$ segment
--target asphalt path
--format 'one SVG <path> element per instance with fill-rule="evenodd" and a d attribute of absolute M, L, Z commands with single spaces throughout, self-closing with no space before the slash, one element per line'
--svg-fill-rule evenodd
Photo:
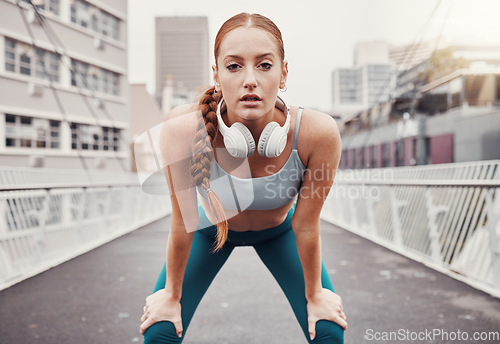
<path fill-rule="evenodd" d="M 142 343 L 139 327 L 145 297 L 151 292 L 165 257 L 165 246 L 168 236 L 169 218 L 167 217 L 133 232 L 0 292 L 0 344 L 97 344 Z M 322 237 L 323 257 L 336 289 L 343 299 L 349 327 L 345 334 L 345 343 L 499 343 L 500 340 L 473 340 L 473 335 L 491 336 L 500 333 L 500 300 L 492 297 L 467 285 L 330 224 L 322 221 Z M 237 247 L 219 273 L 200 304 L 187 332 L 184 344 L 302 344 L 307 343 L 283 293 L 252 247 Z"/>

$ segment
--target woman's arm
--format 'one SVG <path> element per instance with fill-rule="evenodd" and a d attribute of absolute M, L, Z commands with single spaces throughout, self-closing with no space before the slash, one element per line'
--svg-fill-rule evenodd
<path fill-rule="evenodd" d="M 182 283 L 187 262 L 191 248 L 194 231 L 198 223 L 198 215 L 196 193 L 188 173 L 191 163 L 193 140 L 196 131 L 199 114 L 193 104 L 178 107 L 171 110 L 162 128 L 160 139 L 163 163 L 168 166 L 164 167 L 165 176 L 171 195 L 172 209 L 170 231 L 167 244 L 166 263 L 167 278 L 165 288 L 166 292 L 175 300 L 180 300 L 182 293 Z"/>
<path fill-rule="evenodd" d="M 167 320 L 173 323 L 179 336 L 182 337 L 182 325 L 180 300 L 182 296 L 182 288 L 185 270 L 191 249 L 193 237 L 198 221 L 198 212 L 195 189 L 192 185 L 188 174 L 192 153 L 192 141 L 185 139 L 194 137 L 194 129 L 196 122 L 196 114 L 186 114 L 185 108 L 173 110 L 162 127 L 160 138 L 165 177 L 171 194 L 171 204 L 172 208 L 170 230 L 167 243 L 166 258 L 166 279 L 165 288 L 159 290 L 146 298 L 146 303 L 140 329 L 142 334 L 154 323 Z"/>
<path fill-rule="evenodd" d="M 340 135 L 334 119 L 328 115 L 313 111 L 308 111 L 308 116 L 303 116 L 301 130 L 298 140 L 307 140 L 303 142 L 298 142 L 298 146 L 307 147 L 308 155 L 307 167 L 301 187 L 295 211 L 292 220 L 292 225 L 296 239 L 298 253 L 304 273 L 305 291 L 305 296 L 308 302 L 308 313 L 312 313 L 314 308 L 314 316 L 309 314 L 311 338 L 314 338 L 314 326 L 319 317 L 326 318 L 324 314 L 331 312 L 333 308 L 341 306 L 341 301 L 339 297 L 323 288 L 321 282 L 321 257 L 320 218 L 321 210 L 331 188 L 340 159 L 341 151 Z M 329 318 L 345 328 L 345 319 L 335 317 L 335 321 L 330 314 Z"/>
<path fill-rule="evenodd" d="M 175 326 L 177 335 L 181 337 L 183 332 L 180 300 L 182 296 L 182 287 L 185 270 L 190 253 L 194 232 L 188 232 L 184 224 L 175 195 L 172 195 L 172 211 L 170 232 L 167 243 L 166 264 L 166 279 L 165 288 L 159 290 L 146 298 L 146 304 L 140 330 L 142 334 L 153 324 L 159 321 L 171 321 Z"/>
<path fill-rule="evenodd" d="M 172 196 L 172 211 L 170 232 L 167 243 L 166 262 L 166 267 L 167 277 L 165 287 L 166 292 L 170 295 L 173 300 L 180 301 L 182 294 L 182 286 L 186 264 L 190 253 L 194 232 L 188 232 L 185 227 L 182 220 L 179 215 L 178 206 L 173 205 L 178 203 L 174 196 Z M 173 208 L 177 208 L 176 212 Z"/>

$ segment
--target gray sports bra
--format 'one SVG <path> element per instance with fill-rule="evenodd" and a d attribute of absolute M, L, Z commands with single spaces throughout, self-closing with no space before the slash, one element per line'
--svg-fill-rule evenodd
<path fill-rule="evenodd" d="M 248 210 L 264 210 L 275 209 L 283 206 L 292 200 L 298 195 L 306 168 L 301 161 L 297 149 L 297 140 L 303 108 L 299 108 L 296 121 L 293 139 L 293 149 L 288 159 L 285 164 L 278 172 L 268 176 L 253 178 L 241 178 L 231 175 L 222 169 L 214 158 L 211 165 L 211 171 L 210 186 L 219 198 L 224 209 L 241 211 Z M 195 187 L 198 193 L 204 200 L 208 201 L 206 192 L 203 188 Z"/>

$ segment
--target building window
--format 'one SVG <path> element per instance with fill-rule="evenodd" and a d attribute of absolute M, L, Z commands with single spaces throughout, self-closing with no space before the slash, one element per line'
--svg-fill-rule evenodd
<path fill-rule="evenodd" d="M 109 131 L 110 128 L 104 127 L 103 128 L 103 150 L 109 150 Z"/>
<path fill-rule="evenodd" d="M 116 128 L 113 128 L 113 147 L 114 151 L 119 151 L 119 142 L 120 130 Z"/>
<path fill-rule="evenodd" d="M 106 12 L 102 12 L 102 17 L 101 15 L 102 21 L 102 28 L 101 33 L 105 36 L 109 36 L 110 34 L 110 21 L 109 17 L 110 17 Z"/>
<path fill-rule="evenodd" d="M 26 75 L 31 75 L 31 57 L 26 53 L 24 53 L 20 55 L 20 73 Z"/>
<path fill-rule="evenodd" d="M 401 139 L 397 141 L 395 146 L 396 150 L 395 154 L 396 156 L 396 166 L 404 166 L 404 158 L 405 142 L 403 139 Z"/>
<path fill-rule="evenodd" d="M 61 122 L 59 121 L 51 120 L 49 121 L 50 127 L 50 131 L 49 129 L 50 137 L 50 148 L 55 149 L 61 148 L 60 147 L 60 126 Z"/>
<path fill-rule="evenodd" d="M 110 72 L 109 72 L 106 70 L 102 70 L 102 92 L 105 93 L 109 93 L 109 86 Z"/>
<path fill-rule="evenodd" d="M 115 95 L 119 95 L 119 75 L 116 73 L 112 73 L 112 94 Z"/>
<path fill-rule="evenodd" d="M 363 169 L 364 168 L 366 167 L 365 158 L 365 147 L 361 147 L 357 149 L 357 153 L 359 156 L 359 160 L 358 158 L 359 164 L 359 168 Z"/>
<path fill-rule="evenodd" d="M 59 15 L 60 0 L 51 0 L 49 1 L 43 1 L 36 4 L 35 5 L 36 8 L 39 9 L 49 12 L 50 12 L 56 15 Z M 21 0 L 23 1 L 30 5 L 30 0 Z"/>
<path fill-rule="evenodd" d="M 79 61 L 72 59 L 72 85 L 74 86 L 78 86 L 87 89 L 89 88 L 88 80 L 88 76 L 89 64 Z"/>
<path fill-rule="evenodd" d="M 382 167 L 388 167 L 390 162 L 389 157 L 389 144 L 387 143 L 383 143 L 382 146 Z"/>
<path fill-rule="evenodd" d="M 8 38 L 5 38 L 5 69 L 8 71 L 15 72 L 16 70 L 16 49 L 15 51 L 16 45 L 16 41 L 13 40 Z"/>
<path fill-rule="evenodd" d="M 36 49 L 36 56 L 35 73 L 36 77 L 53 81 L 58 82 L 59 80 L 59 57 L 57 54 L 37 48 Z"/>
<path fill-rule="evenodd" d="M 5 70 L 29 76 L 33 75 L 38 78 L 51 80 L 57 82 L 59 81 L 59 55 L 55 53 L 41 49 L 33 47 L 27 44 L 7 38 L 5 38 Z"/>
<path fill-rule="evenodd" d="M 53 14 L 59 15 L 59 0 L 50 0 L 49 3 L 49 11 L 55 13 Z"/>
<path fill-rule="evenodd" d="M 95 32 L 99 32 L 99 24 L 98 13 L 94 13 L 93 15 L 92 13 L 92 30 Z"/>
<path fill-rule="evenodd" d="M 376 146 L 374 145 L 373 144 L 370 148 L 370 157 L 371 161 L 370 162 L 370 166 L 371 168 L 375 168 L 377 165 L 377 155 Z"/>
<path fill-rule="evenodd" d="M 120 23 L 119 19 L 113 16 L 111 18 L 111 37 L 117 40 L 119 40 L 119 23 Z"/>
<path fill-rule="evenodd" d="M 75 86 L 80 87 L 94 91 L 108 94 L 119 95 L 120 74 L 116 73 L 90 65 L 80 61 L 72 59 L 72 85 Z"/>
<path fill-rule="evenodd" d="M 60 121 L 7 114 L 5 116 L 5 126 L 6 130 L 5 134 L 6 140 L 6 147 L 29 148 L 54 148 L 56 149 L 60 147 Z"/>
<path fill-rule="evenodd" d="M 93 29 L 91 30 L 104 36 L 119 40 L 119 25 L 120 19 L 82 0 L 75 0 L 71 5 L 71 21 L 83 27 Z"/>
<path fill-rule="evenodd" d="M 120 129 L 115 128 L 103 127 L 85 124 L 71 123 L 70 127 L 72 136 L 72 149 L 93 150 L 97 151 L 102 150 L 107 151 L 111 150 L 118 151 L 119 149 L 120 137 Z"/>

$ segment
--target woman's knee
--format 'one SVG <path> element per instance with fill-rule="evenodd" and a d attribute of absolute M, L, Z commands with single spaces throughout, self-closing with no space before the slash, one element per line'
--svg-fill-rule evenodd
<path fill-rule="evenodd" d="M 316 324 L 316 334 L 315 339 L 310 343 L 333 344 L 344 344 L 344 329 L 339 325 L 331 321 L 325 320 L 319 320 Z"/>
<path fill-rule="evenodd" d="M 172 322 L 168 321 L 162 321 L 156 323 L 152 325 L 145 331 L 144 336 L 144 344 L 168 344 L 181 343 L 184 336 L 184 332 L 181 338 L 177 336 L 175 328 Z"/>

